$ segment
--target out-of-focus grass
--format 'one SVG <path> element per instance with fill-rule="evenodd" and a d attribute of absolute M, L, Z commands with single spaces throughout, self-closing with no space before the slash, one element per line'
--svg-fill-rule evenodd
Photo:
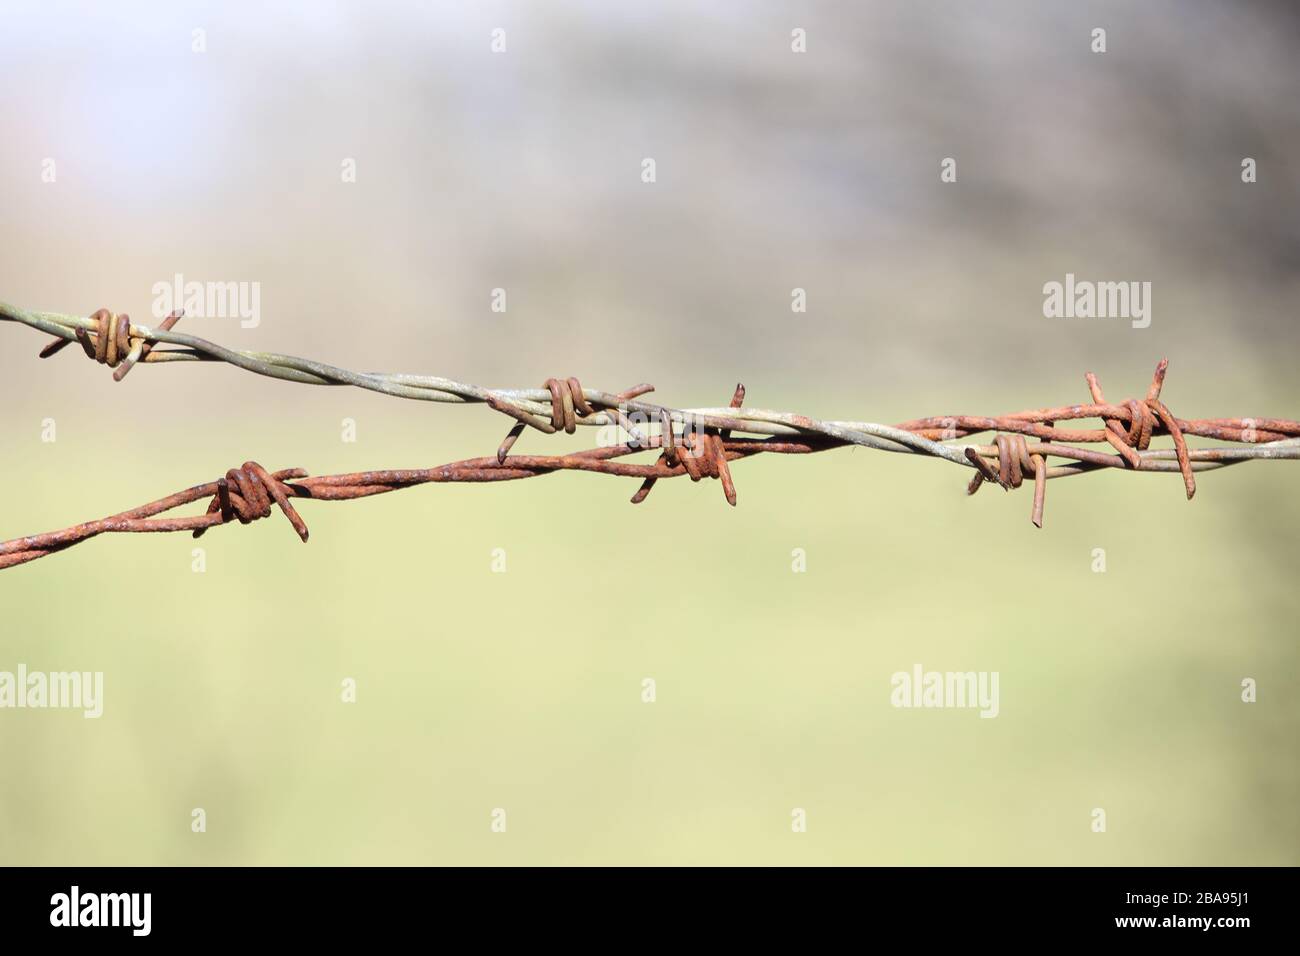
<path fill-rule="evenodd" d="M 1049 485 L 1046 530 L 1029 525 L 1027 494 L 988 489 L 967 501 L 962 470 L 937 462 L 856 451 L 737 464 L 740 508 L 728 509 L 716 484 L 665 483 L 639 508 L 626 503 L 636 483 L 576 474 L 498 486 L 432 486 L 367 501 L 301 506 L 314 535 L 304 548 L 280 516 L 206 536 L 207 573 L 192 574 L 189 536 L 115 536 L 0 576 L 2 668 L 104 670 L 106 711 L 98 722 L 60 711 L 0 711 L 0 858 L 9 863 L 1297 863 L 1296 658 L 1290 549 L 1300 518 L 1291 463 L 1250 465 L 1203 476 L 1197 501 L 1187 504 L 1175 476 L 1098 475 Z M 192 436 L 149 464 L 82 441 L 40 446 L 41 468 L 0 477 L 4 501 L 30 499 L 24 512 L 6 511 L 0 536 L 43 530 L 119 509 L 216 473 L 259 447 L 291 449 L 281 458 L 255 452 L 269 467 L 427 464 L 495 445 L 478 411 L 438 411 L 435 442 L 377 422 L 354 447 L 279 423 Z M 919 662 L 927 669 L 1000 671 L 1001 715 L 893 709 L 890 674 Z M 1242 677 L 1259 680 L 1259 703 L 1239 702 Z M 1107 810 L 1108 833 L 1089 832 L 1093 807 Z M 791 833 L 793 807 L 808 810 L 808 833 Z M 193 807 L 207 810 L 208 832 L 189 831 Z M 357 680 L 358 703 L 340 702 L 340 682 Z M 489 831 L 495 807 L 507 809 L 507 833 Z M 807 551 L 807 573 L 791 573 L 792 548 Z M 657 681 L 657 702 L 640 702 L 642 678 Z M 505 549 L 507 572 L 490 571 L 492 549 Z M 1096 547 L 1106 549 L 1107 573 L 1090 571 Z"/>

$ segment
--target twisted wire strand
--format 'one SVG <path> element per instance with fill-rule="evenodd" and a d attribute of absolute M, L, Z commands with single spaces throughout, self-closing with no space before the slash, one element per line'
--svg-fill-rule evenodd
<path fill-rule="evenodd" d="M 308 540 L 308 530 L 290 499 L 340 501 L 375 496 L 431 483 L 507 481 L 538 477 L 560 471 L 581 471 L 642 479 L 643 483 L 632 502 L 644 501 L 647 485 L 662 479 L 689 475 L 684 450 L 678 447 L 679 463 L 671 465 L 663 454 L 654 464 L 632 464 L 615 460 L 647 449 L 625 444 L 592 449 L 565 455 L 510 457 L 504 465 L 494 456 L 469 459 L 426 469 L 386 470 L 311 477 L 300 467 L 269 472 L 253 461 L 227 473 L 226 477 L 192 487 L 118 514 L 57 531 L 0 542 L 0 570 L 37 560 L 106 533 L 192 532 L 196 539 L 208 529 L 235 521 L 246 524 L 271 515 L 270 500 L 280 507 L 304 543 Z M 719 438 L 727 464 L 759 454 L 810 454 L 845 446 L 841 443 L 815 438 L 795 442 L 776 437 L 757 439 Z M 1289 439 L 1252 448 L 1199 449 L 1191 452 L 1191 468 L 1197 472 L 1214 470 L 1259 457 L 1246 453 L 1262 449 L 1275 459 L 1300 459 L 1300 439 Z M 1139 453 L 1143 471 L 1178 471 L 1174 450 L 1150 449 Z M 1046 478 L 1064 477 L 1116 466 L 1081 460 L 1074 464 L 1049 468 Z M 204 514 L 179 517 L 159 517 L 167 512 L 211 497 Z M 647 441 L 648 449 L 663 449 L 659 435 Z M 981 446 L 963 446 L 977 451 Z"/>
<path fill-rule="evenodd" d="M 0 317 L 56 336 L 39 354 L 46 359 L 76 340 L 88 358 L 115 369 L 118 382 L 135 364 L 174 361 L 221 361 L 258 374 L 302 383 L 353 386 L 413 400 L 485 404 L 515 421 L 493 457 L 462 460 L 429 469 L 376 471 L 311 478 L 301 468 L 270 473 L 252 460 L 219 479 L 116 515 L 53 532 L 0 543 L 0 569 L 36 560 L 104 533 L 192 531 L 196 537 L 211 527 L 235 521 L 246 524 L 269 516 L 274 502 L 305 543 L 309 532 L 290 499 L 349 500 L 429 483 L 518 480 L 570 469 L 642 479 L 632 503 L 644 501 L 658 480 L 686 475 L 693 481 L 718 479 L 729 504 L 738 501 L 729 463 L 761 453 L 806 454 L 852 445 L 894 452 L 932 456 L 975 470 L 967 494 L 992 481 L 1010 491 L 1033 477 L 1032 522 L 1041 528 L 1047 481 L 1107 469 L 1180 473 L 1189 500 L 1196 493 L 1195 474 L 1251 460 L 1300 459 L 1300 422 L 1274 418 L 1177 419 L 1160 397 L 1169 364 L 1162 359 L 1143 398 L 1108 404 L 1095 374 L 1086 373 L 1092 403 L 1027 410 L 997 417 L 960 415 L 919 419 L 892 426 L 868 422 L 820 421 L 796 414 L 744 407 L 745 389 L 740 384 L 725 408 L 677 409 L 640 400 L 654 388 L 646 383 L 614 393 L 585 388 L 577 378 L 548 378 L 540 389 L 488 389 L 434 376 L 354 372 L 293 356 L 235 351 L 173 329 L 182 316 L 173 312 L 157 329 L 130 323 L 129 317 L 102 309 L 85 318 L 24 310 L 0 302 Z M 547 435 L 593 425 L 618 425 L 629 437 L 624 443 L 563 455 L 511 455 L 515 442 L 530 427 Z M 158 516 L 204 498 L 211 498 L 205 514 L 180 518 Z M 660 453 L 653 464 L 633 464 L 615 459 L 655 449 Z M 1237 444 L 1190 449 L 1188 434 Z M 658 425 L 658 434 L 644 435 L 627 412 Z M 987 431 L 994 432 L 990 445 L 954 441 Z M 1102 428 L 1074 428 L 1060 424 L 1097 417 Z M 1151 449 L 1151 440 L 1165 434 L 1174 442 L 1171 449 Z M 1109 443 L 1115 454 L 1078 445 Z"/>
<path fill-rule="evenodd" d="M 450 403 L 484 403 L 536 428 L 537 421 L 550 421 L 552 392 L 548 389 L 489 389 L 436 376 L 373 372 L 358 373 L 316 361 L 272 353 L 234 350 L 172 328 L 131 325 L 129 335 L 153 347 L 139 362 L 147 364 L 181 361 L 220 361 L 266 377 L 307 384 L 352 386 L 404 399 Z M 882 450 L 905 450 L 927 454 L 965 465 L 962 453 L 927 437 L 884 425 L 866 422 L 820 422 L 804 416 L 748 408 L 739 419 L 731 409 L 677 409 L 641 401 L 619 394 L 586 388 L 581 391 L 585 400 L 599 410 L 577 422 L 590 427 L 622 424 L 612 410 L 637 412 L 656 422 L 665 411 L 673 423 L 742 430 L 752 434 L 779 435 L 820 434 L 849 443 Z M 16 322 L 69 341 L 78 339 L 77 330 L 99 332 L 98 319 L 46 312 L 32 312 L 0 301 L 0 320 Z M 181 346 L 177 349 L 157 349 L 160 344 Z"/>
<path fill-rule="evenodd" d="M 925 454 L 970 467 L 961 448 L 938 443 L 935 438 L 958 438 L 986 430 L 1020 431 L 1036 437 L 1079 442 L 1103 442 L 1105 429 L 1080 431 L 1046 428 L 1042 422 L 1099 417 L 1130 423 L 1134 412 L 1129 404 L 1113 405 L 1102 403 L 1026 411 L 996 418 L 948 416 L 903 423 L 899 427 L 860 421 L 819 421 L 806 416 L 763 409 L 701 408 L 680 409 L 639 401 L 633 396 L 584 388 L 581 393 L 598 411 L 577 421 L 583 426 L 621 425 L 616 410 L 637 412 L 656 422 L 665 411 L 674 423 L 741 430 L 754 435 L 820 435 L 879 450 Z M 175 313 L 157 327 L 130 325 L 130 336 L 151 347 L 138 361 L 148 364 L 182 361 L 218 361 L 256 374 L 297 383 L 357 387 L 404 399 L 458 404 L 484 403 L 530 424 L 552 418 L 550 389 L 490 389 L 437 376 L 377 372 L 357 373 L 325 363 L 281 354 L 233 350 L 194 335 L 174 331 Z M 1300 435 L 1300 424 L 1288 420 L 1260 418 L 1245 426 L 1243 419 L 1178 420 L 1181 433 L 1230 441 L 1269 442 Z M 78 340 L 77 331 L 98 332 L 97 318 L 25 310 L 0 300 L 0 320 L 19 323 L 69 341 Z M 177 349 L 156 349 L 159 344 L 176 345 Z M 1255 437 L 1242 437 L 1249 427 Z M 640 395 L 652 387 L 638 386 Z"/>

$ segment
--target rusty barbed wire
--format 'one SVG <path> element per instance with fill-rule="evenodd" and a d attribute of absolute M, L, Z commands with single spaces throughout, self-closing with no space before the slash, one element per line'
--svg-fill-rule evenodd
<path fill-rule="evenodd" d="M 28 312 L 0 303 L 0 317 L 56 334 L 56 339 L 39 354 L 46 358 L 76 340 L 89 358 L 115 368 L 118 382 L 133 365 L 192 352 L 262 374 L 317 384 L 350 384 L 410 399 L 484 403 L 515 421 L 493 456 L 459 461 L 427 469 L 373 471 L 313 477 L 300 468 L 269 472 L 252 460 L 222 477 L 113 516 L 58 531 L 0 542 L 0 570 L 33 561 L 104 533 L 170 532 L 188 530 L 197 537 L 212 527 L 236 521 L 247 524 L 270 515 L 277 504 L 305 543 L 309 534 L 291 499 L 352 500 L 429 483 L 519 480 L 572 469 L 642 480 L 631 502 L 642 503 L 660 478 L 718 479 L 729 504 L 738 501 L 729 463 L 759 454 L 807 454 L 853 445 L 937 457 L 975 470 L 968 495 L 990 481 L 1010 491 L 1033 477 L 1032 522 L 1041 528 L 1047 481 L 1104 469 L 1180 473 L 1188 500 L 1196 493 L 1195 473 L 1247 461 L 1300 459 L 1300 422 L 1271 418 L 1177 419 L 1160 398 L 1169 362 L 1160 361 L 1144 398 L 1107 403 L 1096 375 L 1085 374 L 1092 403 L 1029 410 L 996 417 L 957 415 L 919 419 L 892 426 L 866 422 L 822 422 L 800 415 L 744 408 L 745 388 L 738 384 L 726 408 L 676 409 L 639 400 L 654 387 L 645 383 L 613 394 L 584 388 L 577 378 L 548 378 L 541 389 L 491 390 L 426 376 L 350 372 L 304 359 L 231 350 L 172 330 L 181 315 L 173 312 L 157 330 L 131 324 L 129 318 L 101 309 L 87 319 Z M 616 425 L 628 435 L 626 441 L 564 455 L 511 455 L 512 447 L 527 428 L 550 434 L 592 424 Z M 160 517 L 171 510 L 210 498 L 205 514 L 183 517 Z M 1192 449 L 1186 443 L 1188 434 L 1236 444 Z M 632 464 L 615 459 L 658 450 L 654 464 Z M 944 444 L 991 430 L 991 444 Z M 1098 418 L 1101 429 L 1070 428 L 1059 423 Z M 1168 435 L 1172 449 L 1151 449 L 1152 438 Z M 657 424 L 658 434 L 643 434 L 637 424 Z M 154 349 L 160 343 L 184 345 L 187 351 Z M 1115 454 L 1079 446 L 1109 443 Z"/>

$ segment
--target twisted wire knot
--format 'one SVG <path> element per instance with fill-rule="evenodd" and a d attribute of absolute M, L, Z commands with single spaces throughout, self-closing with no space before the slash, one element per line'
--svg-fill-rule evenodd
<path fill-rule="evenodd" d="M 556 432 L 562 429 L 569 434 L 575 433 L 577 418 L 591 415 L 595 411 L 585 399 L 582 386 L 577 378 L 570 377 L 566 379 L 549 378 L 543 383 L 543 387 L 549 390 L 551 395 L 551 426 Z"/>
<path fill-rule="evenodd" d="M 84 329 L 76 328 L 75 334 L 87 356 L 101 364 L 114 368 L 132 351 L 133 343 L 129 316 L 125 314 L 115 315 L 106 309 L 101 309 L 92 314 L 91 319 L 97 321 L 97 328 L 92 345 L 90 334 Z"/>
<path fill-rule="evenodd" d="M 1145 399 L 1127 399 L 1119 404 L 1127 413 L 1126 417 L 1100 415 L 1104 425 L 1102 436 L 1113 446 L 1129 467 L 1139 470 L 1144 466 L 1140 452 L 1147 450 L 1158 425 L 1172 437 L 1188 500 L 1195 494 L 1195 482 L 1186 442 L 1179 422 L 1159 398 L 1168 365 L 1163 359 L 1157 366 Z M 974 494 L 986 480 L 997 483 L 1007 490 L 1021 486 L 1025 473 L 1033 475 L 1035 487 L 1032 520 L 1036 526 L 1042 527 L 1042 513 L 1048 469 L 1045 456 L 1055 447 L 1044 443 L 1043 450 L 1037 452 L 1020 433 L 999 433 L 994 436 L 994 451 L 999 459 L 996 472 L 976 447 L 966 447 L 965 454 L 977 470 L 968 487 L 968 494 Z M 1097 377 L 1089 371 L 1085 377 L 1094 402 L 1099 405 L 1107 404 Z M 1050 435 L 1053 423 L 1043 420 Z"/>
<path fill-rule="evenodd" d="M 734 507 L 737 502 L 736 491 L 728 463 L 725 441 L 730 435 L 730 429 L 715 429 L 689 424 L 682 430 L 680 446 L 674 433 L 673 422 L 667 409 L 661 409 L 659 443 L 662 450 L 657 463 L 674 469 L 680 466 L 694 483 L 706 478 L 716 478 L 722 482 L 725 499 Z M 657 481 L 657 477 L 647 477 L 631 500 L 633 504 L 643 502 Z M 744 384 L 738 384 L 728 407 L 739 408 L 743 403 L 745 392 Z"/>
<path fill-rule="evenodd" d="M 511 449 L 527 427 L 531 426 L 545 433 L 552 434 L 561 430 L 571 435 L 575 432 L 578 418 L 588 416 L 595 411 L 586 400 L 578 378 L 571 377 L 566 379 L 549 378 L 542 384 L 551 394 L 551 417 L 549 422 L 526 412 L 490 393 L 486 395 L 486 402 L 492 408 L 515 419 L 517 423 L 511 429 L 498 447 L 497 456 L 498 464 L 503 464 Z"/>
<path fill-rule="evenodd" d="M 569 434 L 575 433 L 578 420 L 598 412 L 586 399 L 582 385 L 576 377 L 561 379 L 551 377 L 542 384 L 550 393 L 550 421 L 530 414 L 488 391 L 485 402 L 492 408 L 517 420 L 498 448 L 497 463 L 503 465 L 510 451 L 525 429 L 530 426 L 547 434 L 552 434 L 562 430 Z M 645 446 L 646 439 L 618 406 L 609 406 L 604 410 L 641 446 Z M 625 401 L 655 390 L 651 384 L 639 384 L 613 396 L 616 401 Z"/>
<path fill-rule="evenodd" d="M 1034 482 L 1034 494 L 1031 519 L 1037 528 L 1042 526 L 1046 482 L 1048 471 L 1044 455 L 1033 452 L 1022 433 L 999 433 L 994 436 L 994 444 L 998 457 L 998 468 L 995 472 L 991 465 L 973 448 L 966 449 L 966 456 L 978 468 L 967 489 L 968 494 L 974 494 L 985 480 L 996 482 L 1006 490 L 1022 486 L 1025 473 L 1032 475 Z"/>
<path fill-rule="evenodd" d="M 1153 433 L 1157 424 L 1162 425 L 1174 442 L 1179 468 L 1184 480 L 1187 498 L 1191 499 L 1195 493 L 1195 483 L 1185 439 L 1177 419 L 1159 398 L 1168 366 L 1168 360 L 1160 360 L 1144 400 L 1130 398 L 1121 403 L 1129 411 L 1127 425 L 1118 418 L 1103 418 L 1105 438 L 1134 470 L 1140 470 L 1143 462 L 1137 452 L 1148 448 Z M 1098 404 L 1105 404 L 1104 395 L 1096 376 L 1090 372 L 1085 377 L 1093 398 Z"/>
<path fill-rule="evenodd" d="M 996 434 L 994 442 L 998 452 L 999 460 L 998 480 L 1004 488 L 1017 488 L 1021 486 L 1024 472 L 1036 476 L 1043 461 L 1042 455 L 1031 455 L 1028 444 L 1023 434 Z"/>
<path fill-rule="evenodd" d="M 80 326 L 74 329 L 74 337 L 89 358 L 116 370 L 114 374 L 115 381 L 121 381 L 135 363 L 144 359 L 152 349 L 152 344 L 132 325 L 128 314 L 115 314 L 106 309 L 99 309 L 88 318 L 97 324 L 93 334 Z M 39 358 L 49 358 L 63 349 L 72 340 L 57 338 L 44 347 L 39 354 Z M 182 317 L 183 311 L 174 311 L 159 324 L 162 330 L 170 330 Z"/>
<path fill-rule="evenodd" d="M 673 450 L 693 482 L 708 478 L 720 479 L 724 470 L 728 469 L 725 450 L 720 433 L 710 430 L 702 430 L 692 427 L 682 431 L 680 448 Z"/>
<path fill-rule="evenodd" d="M 258 462 L 248 461 L 238 468 L 229 470 L 224 478 L 218 479 L 216 492 L 207 509 L 208 516 L 220 512 L 222 525 L 234 519 L 245 525 L 271 515 L 271 502 L 275 502 L 288 519 L 303 542 L 307 542 L 309 533 L 305 523 L 289 500 L 289 496 L 296 493 L 294 487 L 284 483 L 281 478 L 307 477 L 303 469 L 292 469 L 274 474 L 268 473 Z M 193 537 L 201 537 L 206 528 L 194 530 Z"/>
<path fill-rule="evenodd" d="M 1146 450 L 1149 446 L 1158 418 L 1149 401 L 1130 398 L 1122 403 L 1129 409 L 1130 417 L 1127 429 L 1121 437 L 1127 445 L 1138 450 Z"/>

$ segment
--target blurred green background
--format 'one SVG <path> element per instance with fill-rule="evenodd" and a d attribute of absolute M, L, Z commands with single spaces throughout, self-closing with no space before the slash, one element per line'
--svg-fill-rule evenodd
<path fill-rule="evenodd" d="M 1286 5 L 958 4 L 678 4 L 635 10 L 591 4 L 6 5 L 1 32 L 0 297 L 36 309 L 148 313 L 153 283 L 172 278 L 261 283 L 262 324 L 189 319 L 180 326 L 230 345 L 505 386 L 572 374 L 611 390 L 648 379 L 676 406 L 722 405 L 739 379 L 754 406 L 881 422 L 1086 401 L 1085 370 L 1097 371 L 1110 399 L 1142 394 L 1159 357 L 1172 361 L 1164 398 L 1179 416 L 1300 416 L 1294 373 L 1297 224 L 1296 14 Z M 431 486 L 350 504 L 303 503 L 313 540 L 304 548 L 281 517 L 206 536 L 113 536 L 0 575 L 0 669 L 104 671 L 104 717 L 85 721 L 77 711 L 0 711 L 0 861 L 11 864 L 510 863 L 1297 864 L 1299 857 L 1294 541 L 1300 518 L 1293 463 L 1253 464 L 1204 475 L 1190 504 L 1176 475 L 1095 475 L 1049 485 L 1044 530 L 1029 525 L 1029 489 L 964 496 L 967 473 L 944 463 L 857 449 L 735 465 L 740 507 L 728 509 L 716 483 L 665 482 L 642 507 L 626 504 L 637 483 L 575 473 L 504 485 Z M 218 366 L 143 367 L 121 384 L 73 352 L 39 363 L 40 335 L 0 323 L 0 539 L 100 517 L 218 475 L 247 459 L 320 473 L 426 465 L 492 452 L 507 424 L 491 412 L 279 383 Z M 1083 278 L 1152 281 L 1153 325 L 1043 319 L 1041 286 L 1070 270 Z M 927 670 L 999 671 L 1001 715 L 892 708 L 889 676 L 919 663 Z M 592 442 L 589 430 L 573 438 L 525 435 L 519 451 L 555 451 Z M 1260 182 L 1241 184 L 1240 157 L 1259 159 Z M 1108 28 L 1109 53 L 1089 53 L 1089 30 Z M 944 156 L 958 158 L 958 183 L 938 183 Z M 808 313 L 790 313 L 791 288 L 808 289 Z M 789 52 L 791 28 L 808 30 L 808 53 Z M 658 160 L 658 182 L 639 181 L 644 156 Z M 1240 702 L 1245 677 L 1259 681 L 1258 703 Z M 790 832 L 794 807 L 808 811 L 808 833 Z M 495 27 L 507 30 L 507 53 L 488 52 Z M 508 289 L 507 313 L 488 309 L 496 287 Z M 507 810 L 507 833 L 490 832 L 493 808 Z M 194 545 L 206 548 L 207 572 L 190 571 Z M 190 832 L 194 807 L 207 811 L 207 833 Z M 1107 833 L 1090 832 L 1094 807 L 1106 809 Z M 344 678 L 357 681 L 357 703 L 339 701 Z M 357 183 L 339 181 L 347 157 L 357 159 Z"/>

